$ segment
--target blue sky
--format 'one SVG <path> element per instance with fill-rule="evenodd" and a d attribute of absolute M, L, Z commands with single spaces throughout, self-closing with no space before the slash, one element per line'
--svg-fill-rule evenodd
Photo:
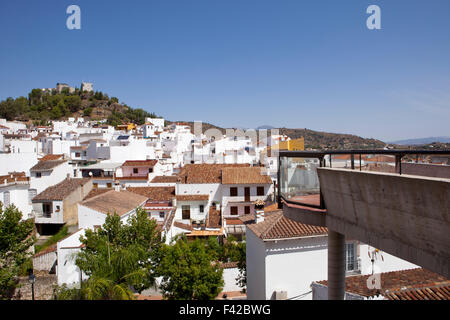
<path fill-rule="evenodd" d="M 231 0 L 73 1 L 57 0 L 33 1 L 16 0 L 0 2 L 0 99 L 25 95 L 33 88 L 54 87 L 57 81 L 79 86 L 82 81 L 94 82 L 94 88 L 116 97 L 133 107 L 140 107 L 171 120 L 200 120 L 222 126 L 255 127 L 265 125 L 355 134 L 390 141 L 399 139 L 450 135 L 450 0 L 397 0 L 393 1 L 363 0 L 328 1 L 320 0 Z M 81 30 L 67 30 L 66 25 L 66 8 L 75 3 L 81 8 Z M 368 30 L 366 9 L 371 3 L 381 7 L 381 30 Z"/>

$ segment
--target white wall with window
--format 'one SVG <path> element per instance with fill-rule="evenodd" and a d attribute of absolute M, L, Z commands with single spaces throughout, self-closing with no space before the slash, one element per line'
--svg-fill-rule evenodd
<path fill-rule="evenodd" d="M 177 208 L 175 214 L 175 220 L 181 220 L 187 223 L 191 221 L 206 221 L 207 213 L 209 209 L 208 202 L 207 200 L 201 201 L 181 201 L 177 200 Z"/>
<path fill-rule="evenodd" d="M 29 190 L 28 192 L 29 184 L 11 184 L 4 186 L 0 186 L 0 203 L 2 201 L 3 209 L 10 205 L 14 205 L 22 214 L 22 219 L 28 219 L 32 211 L 32 205 L 29 199 Z"/>

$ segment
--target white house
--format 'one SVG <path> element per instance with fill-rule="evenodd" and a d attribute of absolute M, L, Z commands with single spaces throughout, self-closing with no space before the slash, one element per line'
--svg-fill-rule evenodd
<path fill-rule="evenodd" d="M 77 253 L 81 251 L 82 244 L 79 238 L 85 234 L 85 229 L 82 229 L 61 240 L 57 244 L 57 265 L 56 269 L 57 277 L 57 281 L 58 285 L 66 284 L 69 286 L 78 285 L 82 280 L 87 278 L 75 264 L 75 258 Z"/>
<path fill-rule="evenodd" d="M 78 204 L 78 222 L 79 228 L 89 228 L 93 229 L 94 227 L 103 225 L 108 214 L 113 214 L 115 213 L 119 215 L 123 221 L 127 220 L 129 216 L 133 215 L 138 207 L 142 207 L 147 201 L 147 197 L 128 191 L 124 191 L 108 190 L 108 191 L 87 199 L 79 203 Z"/>
<path fill-rule="evenodd" d="M 38 233 L 42 235 L 54 234 L 59 230 L 62 225 L 66 224 L 72 228 L 77 228 L 78 220 L 78 208 L 77 204 L 85 198 L 93 188 L 92 180 L 88 178 L 67 178 L 57 184 L 47 188 L 32 199 L 35 222 Z"/>
<path fill-rule="evenodd" d="M 30 188 L 36 190 L 36 195 L 44 190 L 49 186 L 55 185 L 63 180 L 67 177 L 73 176 L 73 170 L 72 166 L 67 162 L 69 161 L 63 159 L 59 160 L 41 160 L 37 164 L 30 168 Z"/>
<path fill-rule="evenodd" d="M 282 210 L 271 214 L 261 215 L 252 221 L 252 217 L 241 217 L 247 224 L 246 238 L 247 254 L 246 260 L 247 266 L 247 296 L 249 300 L 260 299 L 308 299 L 312 299 L 312 293 L 311 284 L 315 281 L 327 278 L 328 229 L 326 228 L 303 224 L 284 217 Z M 347 276 L 372 273 L 372 260 L 368 255 L 371 251 L 368 246 L 355 240 L 346 239 L 346 266 Z M 415 265 L 383 252 L 377 252 L 383 256 L 382 263 L 377 263 L 377 268 L 382 272 L 386 270 L 399 270 L 417 267 Z"/>
<path fill-rule="evenodd" d="M 14 172 L 7 175 L 0 176 L 0 201 L 3 205 L 3 209 L 13 204 L 20 211 L 22 212 L 22 219 L 28 219 L 32 211 L 31 199 L 37 194 L 30 192 L 30 186 L 29 177 L 26 177 L 24 172 Z"/>
<path fill-rule="evenodd" d="M 84 201 L 78 204 L 78 214 L 79 230 L 75 233 L 57 243 L 58 260 L 57 273 L 58 281 L 58 285 L 65 284 L 71 286 L 78 285 L 82 280 L 88 277 L 81 273 L 79 269 L 75 264 L 74 256 L 82 249 L 82 244 L 79 239 L 81 235 L 84 235 L 86 229 L 94 229 L 98 226 L 102 226 L 108 214 L 116 213 L 120 216 L 122 221 L 127 224 L 127 218 L 136 213 L 136 208 L 141 207 L 145 204 L 147 197 L 132 192 L 126 191 L 104 190 L 107 192 L 102 192 L 93 196 L 87 196 Z"/>

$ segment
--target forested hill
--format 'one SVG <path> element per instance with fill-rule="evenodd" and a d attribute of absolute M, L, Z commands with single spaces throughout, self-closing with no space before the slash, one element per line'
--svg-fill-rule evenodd
<path fill-rule="evenodd" d="M 278 130 L 279 134 L 288 136 L 293 139 L 304 137 L 305 141 L 305 149 L 320 149 L 318 150 L 333 149 L 347 150 L 354 149 L 383 149 L 386 145 L 386 143 L 382 141 L 370 138 L 363 138 L 355 135 L 347 134 L 323 132 L 300 128 L 270 128 Z M 204 132 L 209 129 L 217 129 L 225 135 L 226 129 L 214 125 L 209 123 L 202 123 L 202 131 Z M 194 122 L 182 122 L 191 127 L 191 131 L 194 132 Z M 273 132 L 269 129 L 267 131 L 268 136 Z"/>
<path fill-rule="evenodd" d="M 0 118 L 5 118 L 8 120 L 15 120 L 34 123 L 35 124 L 46 124 L 51 120 L 63 120 L 69 117 L 84 117 L 93 120 L 107 119 L 109 124 L 114 125 L 131 122 L 138 124 L 143 124 L 146 117 L 156 117 L 155 113 L 151 113 L 139 108 L 134 109 L 128 106 L 123 102 L 119 103 L 119 99 L 115 97 L 110 97 L 106 94 L 99 91 L 93 92 L 81 91 L 77 87 L 73 93 L 69 93 L 69 89 L 64 89 L 59 93 L 55 90 L 48 92 L 38 89 L 33 89 L 28 95 L 28 97 L 8 98 L 0 102 Z"/>

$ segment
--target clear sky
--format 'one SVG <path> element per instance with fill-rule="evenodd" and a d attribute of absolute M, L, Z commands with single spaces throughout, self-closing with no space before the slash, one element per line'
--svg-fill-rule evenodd
<path fill-rule="evenodd" d="M 235 126 L 254 128 L 263 125 L 355 134 L 390 141 L 399 139 L 435 136 L 450 136 L 450 0 L 397 0 L 393 1 L 365 0 L 160 0 L 124 1 L 78 0 L 10 1 L 0 0 L 0 99 L 25 95 L 33 88 L 53 87 L 60 81 L 79 88 L 81 81 L 93 82 L 95 89 L 116 97 L 133 107 L 140 107 L 171 120 L 199 120 L 226 127 Z M 71 3 L 81 7 L 81 30 L 68 30 L 66 9 Z M 366 8 L 373 3 L 381 8 L 381 30 L 368 30 Z"/>

